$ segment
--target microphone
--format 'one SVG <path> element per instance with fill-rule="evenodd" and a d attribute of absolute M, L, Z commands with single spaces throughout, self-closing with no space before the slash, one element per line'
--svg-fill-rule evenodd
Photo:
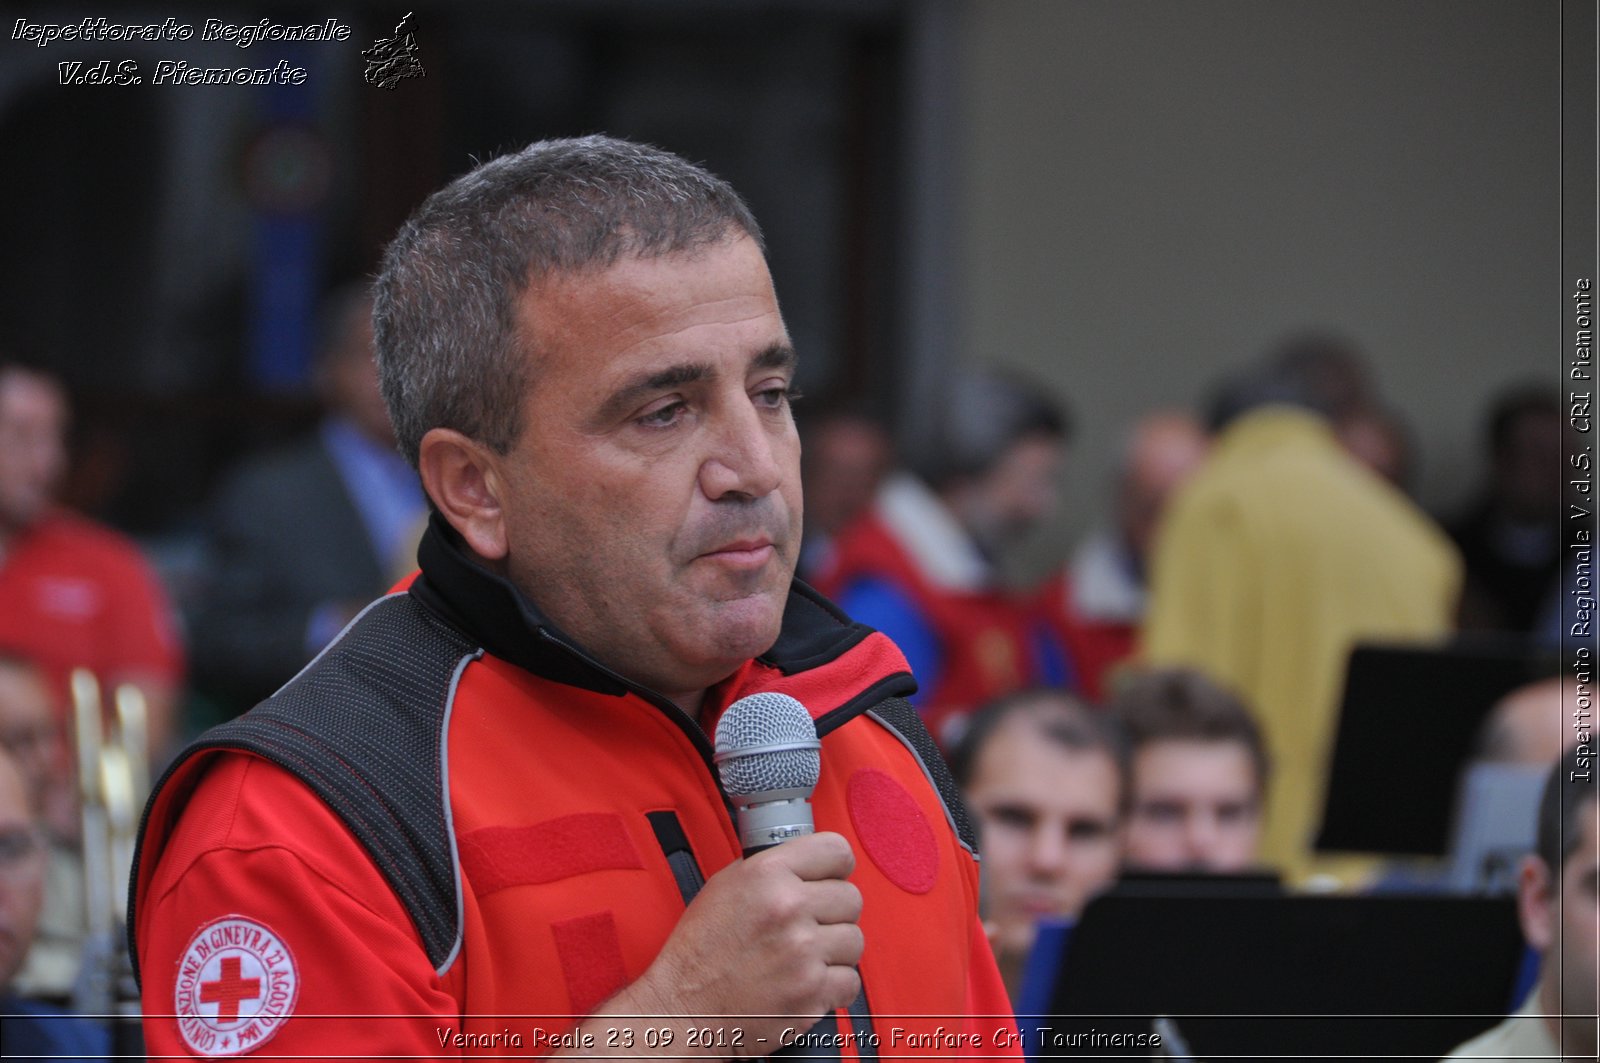
<path fill-rule="evenodd" d="M 736 700 L 723 714 L 716 728 L 714 757 L 725 793 L 735 806 L 737 828 L 745 858 L 797 837 L 814 833 L 814 817 L 808 800 L 820 778 L 820 742 L 812 716 L 796 698 L 775 692 L 761 692 Z M 836 1063 L 840 1058 L 835 1020 L 831 1012 L 820 1017 L 805 1037 L 772 1053 L 771 1057 L 798 1063 Z"/>
<path fill-rule="evenodd" d="M 727 708 L 716 727 L 714 756 L 725 792 L 735 806 L 737 827 L 746 858 L 793 838 L 814 833 L 814 821 L 809 799 L 820 777 L 820 740 L 810 714 L 798 700 L 782 693 L 764 692 L 742 697 Z"/>

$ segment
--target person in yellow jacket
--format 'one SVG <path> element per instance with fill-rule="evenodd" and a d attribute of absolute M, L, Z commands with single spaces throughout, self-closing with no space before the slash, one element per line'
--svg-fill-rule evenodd
<path fill-rule="evenodd" d="M 1298 879 L 1310 869 L 1311 846 L 1320 820 L 1343 680 L 1351 648 L 1359 641 L 1429 639 L 1446 635 L 1451 626 L 1462 577 L 1460 558 L 1440 529 L 1398 490 L 1356 462 L 1341 448 L 1312 375 L 1291 361 L 1281 360 L 1244 377 L 1225 392 L 1211 418 L 1218 434 L 1209 460 L 1175 499 L 1158 535 L 1152 573 L 1152 598 L 1142 635 L 1142 655 L 1149 663 L 1194 666 L 1247 697 L 1265 732 L 1275 769 L 1268 796 L 1262 856 Z"/>

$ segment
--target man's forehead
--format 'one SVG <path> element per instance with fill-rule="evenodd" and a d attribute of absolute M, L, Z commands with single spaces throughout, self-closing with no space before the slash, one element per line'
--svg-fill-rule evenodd
<path fill-rule="evenodd" d="M 517 328 L 536 355 L 577 339 L 590 346 L 599 338 L 607 348 L 625 350 L 652 338 L 651 329 L 666 318 L 682 329 L 701 323 L 720 323 L 739 315 L 776 315 L 776 297 L 764 258 L 749 238 L 688 251 L 649 256 L 629 255 L 605 267 L 550 274 L 531 281 L 518 298 L 514 310 Z"/>
<path fill-rule="evenodd" d="M 1207 737 L 1173 736 L 1169 737 L 1154 737 L 1140 744 L 1135 751 L 1136 755 L 1158 752 L 1171 756 L 1188 757 L 1208 757 L 1212 759 L 1222 759 L 1225 754 L 1242 756 L 1248 759 L 1250 752 L 1248 744 L 1242 739 L 1235 737 Z"/>
<path fill-rule="evenodd" d="M 1133 751 L 1132 768 L 1140 789 L 1160 788 L 1163 783 L 1171 783 L 1165 789 L 1172 790 L 1180 781 L 1169 776 L 1176 764 L 1187 764 L 1192 770 L 1182 772 L 1182 785 L 1240 783 L 1253 790 L 1259 789 L 1261 784 L 1255 759 L 1248 743 L 1236 738 L 1159 738 L 1144 743 Z"/>
<path fill-rule="evenodd" d="M 625 253 L 610 259 L 573 269 L 558 269 L 526 277 L 519 299 L 524 308 L 534 299 L 580 299 L 598 290 L 604 292 L 604 302 L 613 305 L 633 300 L 642 302 L 664 298 L 685 280 L 705 279 L 708 265 L 733 267 L 747 281 L 762 285 L 771 291 L 772 281 L 764 254 L 755 242 L 741 233 L 731 233 L 727 238 L 686 248 L 650 253 Z"/>
<path fill-rule="evenodd" d="M 1014 784 L 1047 784 L 1056 789 L 1080 789 L 1092 782 L 1098 784 L 1106 775 L 1114 782 L 1119 776 L 1118 764 L 1111 752 L 1103 747 L 1071 745 L 1054 738 L 1040 727 L 1005 728 L 1001 726 L 980 751 L 975 775 L 987 781 Z"/>

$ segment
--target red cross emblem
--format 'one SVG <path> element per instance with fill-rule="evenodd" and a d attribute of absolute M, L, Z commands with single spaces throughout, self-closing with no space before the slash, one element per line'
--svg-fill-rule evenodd
<path fill-rule="evenodd" d="M 291 1017 L 298 997 L 299 971 L 288 945 L 270 927 L 251 917 L 233 915 L 220 918 L 198 929 L 180 959 L 174 987 L 175 1016 L 181 1036 L 193 1054 L 212 1057 L 236 1055 L 254 1050 L 273 1037 Z"/>
<path fill-rule="evenodd" d="M 237 1022 L 239 1017 L 239 1004 L 257 999 L 261 996 L 261 980 L 257 978 L 244 979 L 241 975 L 241 959 L 235 955 L 223 958 L 220 979 L 201 983 L 200 1000 L 204 1003 L 215 1003 L 219 1005 L 217 1018 L 220 1023 L 227 1024 Z"/>

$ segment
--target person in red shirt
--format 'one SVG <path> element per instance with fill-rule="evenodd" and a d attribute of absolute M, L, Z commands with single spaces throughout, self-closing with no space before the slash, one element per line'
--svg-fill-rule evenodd
<path fill-rule="evenodd" d="M 184 659 L 169 600 L 159 580 L 134 543 L 121 534 L 56 505 L 52 498 L 67 465 L 66 438 L 69 410 L 65 391 L 51 374 L 17 362 L 0 360 L 0 647 L 32 660 L 45 670 L 64 708 L 68 703 L 68 674 L 79 666 L 94 671 L 105 692 L 125 682 L 141 687 L 150 706 L 152 756 L 161 757 L 174 735 L 174 710 L 184 674 Z"/>
<path fill-rule="evenodd" d="M 417 467 L 436 513 L 419 549 L 420 575 L 372 605 L 293 681 L 242 718 L 202 736 L 156 790 L 141 841 L 130 920 L 151 1055 L 450 1056 L 487 1053 L 752 1058 L 794 1043 L 828 1057 L 1020 1055 L 1020 1038 L 978 921 L 975 842 L 948 775 L 905 697 L 915 687 L 895 646 L 792 578 L 800 540 L 799 448 L 788 400 L 796 356 L 782 321 L 755 221 L 728 184 L 672 155 L 608 137 L 540 142 L 469 172 L 422 205 L 388 250 L 377 286 L 377 361 L 401 449 Z M 744 856 L 709 739 L 730 703 L 754 692 L 791 694 L 808 708 L 821 740 L 821 778 L 812 797 L 817 832 Z"/>
<path fill-rule="evenodd" d="M 1034 686 L 1077 687 L 1076 668 L 1049 615 L 1035 604 L 1038 592 L 1016 593 L 1001 580 L 1000 560 L 1053 511 L 1070 428 L 1067 410 L 1030 383 L 993 371 L 966 371 L 953 376 L 932 420 L 936 427 L 908 458 L 909 469 L 885 477 L 870 507 L 837 534 L 825 562 L 814 573 L 817 588 L 837 599 L 850 615 L 883 631 L 905 652 L 921 687 L 914 701 L 936 739 L 947 745 L 957 739 L 967 716 L 987 701 Z"/>

